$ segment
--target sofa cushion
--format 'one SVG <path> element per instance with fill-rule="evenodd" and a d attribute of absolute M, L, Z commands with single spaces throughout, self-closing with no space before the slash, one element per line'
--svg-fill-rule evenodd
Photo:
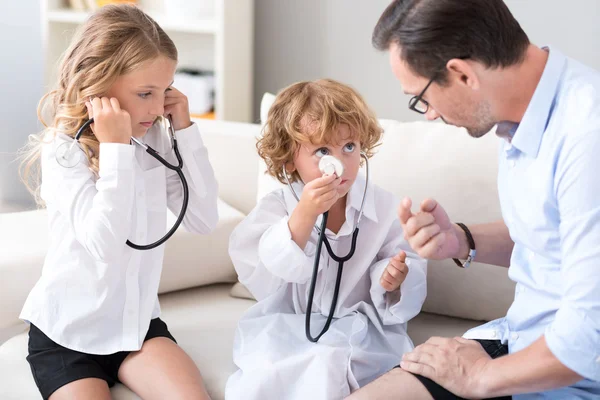
<path fill-rule="evenodd" d="M 229 236 L 237 224 L 243 220 L 244 214 L 219 199 L 218 203 L 219 221 L 215 230 L 209 235 L 199 235 L 188 232 L 183 229 L 178 229 L 171 239 L 166 243 L 164 261 L 159 289 L 159 293 L 165 293 L 173 291 L 217 283 L 235 282 L 237 277 L 228 253 Z M 177 217 L 169 213 L 169 224 L 173 223 Z"/>
<path fill-rule="evenodd" d="M 161 316 L 180 345 L 191 357 L 199 367 L 208 391 L 213 400 L 224 399 L 224 387 L 229 375 L 235 371 L 232 356 L 233 338 L 237 321 L 245 310 L 255 302 L 245 300 L 235 299 L 229 296 L 230 285 L 220 284 L 166 294 L 160 297 L 162 312 Z M 0 399 L 7 400 L 35 399 L 41 398 L 34 382 L 29 366 L 26 361 L 28 334 L 26 332 L 10 339 L 0 347 Z M 111 390 L 114 400 L 130 400 L 139 398 L 122 385 L 117 385 Z"/>
<path fill-rule="evenodd" d="M 255 301 L 235 299 L 229 296 L 230 285 L 220 284 L 166 294 L 160 297 L 162 312 L 161 316 L 180 345 L 191 357 L 199 367 L 208 391 L 213 400 L 223 400 L 226 380 L 235 370 L 232 358 L 233 340 L 238 319 Z M 0 346 L 0 399 L 7 400 L 36 399 L 40 397 L 25 358 L 27 354 L 27 333 L 22 333 Z M 416 346 L 434 335 L 451 337 L 458 336 L 479 322 L 458 319 L 423 313 L 409 322 L 408 332 Z M 114 400 L 131 400 L 139 398 L 123 385 L 117 385 L 111 390 Z"/>

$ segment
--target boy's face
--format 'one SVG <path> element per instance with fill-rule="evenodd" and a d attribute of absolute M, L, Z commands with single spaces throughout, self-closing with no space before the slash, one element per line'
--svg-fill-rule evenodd
<path fill-rule="evenodd" d="M 348 193 L 357 176 L 361 159 L 360 155 L 361 149 L 360 144 L 356 137 L 351 132 L 348 126 L 344 125 L 340 125 L 336 130 L 329 135 L 331 139 L 330 143 L 305 143 L 301 144 L 294 157 L 293 164 L 290 172 L 296 170 L 305 184 L 315 179 L 323 176 L 319 168 L 319 162 L 322 157 L 326 155 L 333 156 L 342 162 L 344 169 L 338 189 L 338 193 L 342 197 Z"/>

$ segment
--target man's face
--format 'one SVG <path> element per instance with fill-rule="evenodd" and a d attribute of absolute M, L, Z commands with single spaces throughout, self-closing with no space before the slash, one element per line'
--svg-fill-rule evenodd
<path fill-rule="evenodd" d="M 489 102 L 483 98 L 480 91 L 473 90 L 459 73 L 450 73 L 448 82 L 441 87 L 436 81 L 428 87 L 422 97 L 430 106 L 424 116 L 429 120 L 442 119 L 445 123 L 465 128 L 472 137 L 480 137 L 491 130 L 497 122 L 493 117 Z M 420 94 L 429 82 L 429 78 L 415 74 L 405 61 L 401 58 L 399 45 L 393 43 L 390 47 L 390 62 L 393 73 L 399 81 L 405 93 L 414 96 Z"/>

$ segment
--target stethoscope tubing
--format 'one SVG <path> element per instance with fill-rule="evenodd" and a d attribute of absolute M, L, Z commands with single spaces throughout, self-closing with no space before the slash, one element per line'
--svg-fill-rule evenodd
<path fill-rule="evenodd" d="M 173 147 L 178 163 L 176 166 L 168 162 L 151 147 L 136 138 L 132 137 L 131 141 L 144 148 L 147 153 L 161 163 L 167 168 L 176 172 L 180 178 L 183 190 L 183 200 L 181 210 L 177 219 L 172 227 L 163 237 L 152 243 L 145 245 L 139 245 L 127 240 L 126 244 L 132 248 L 138 250 L 151 250 L 165 243 L 177 230 L 181 224 L 185 216 L 189 201 L 189 187 L 186 179 L 183 173 L 183 161 L 178 148 L 177 141 L 174 131 L 172 120 L 169 118 L 169 132 Z M 79 128 L 74 138 L 74 144 L 78 142 L 85 129 L 89 127 L 94 122 L 94 118 L 90 118 Z"/>

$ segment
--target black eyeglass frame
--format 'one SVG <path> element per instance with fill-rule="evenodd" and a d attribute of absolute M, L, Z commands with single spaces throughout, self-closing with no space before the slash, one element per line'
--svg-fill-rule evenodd
<path fill-rule="evenodd" d="M 421 92 L 417 95 L 412 97 L 409 101 L 409 109 L 420 114 L 426 114 L 428 111 L 430 106 L 428 102 L 422 98 L 426 91 L 433 82 L 438 78 L 440 74 L 436 72 Z M 423 112 L 415 107 L 420 101 L 425 105 L 425 109 Z M 468 56 L 455 57 L 463 60 L 471 58 Z"/>

